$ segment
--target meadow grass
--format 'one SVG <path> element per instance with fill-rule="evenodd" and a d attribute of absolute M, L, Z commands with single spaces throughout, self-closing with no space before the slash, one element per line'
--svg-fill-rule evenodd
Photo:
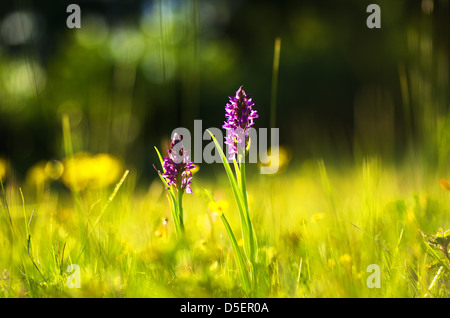
<path fill-rule="evenodd" d="M 0 162 L 0 297 L 448 297 L 450 289 L 446 264 L 439 264 L 427 249 L 421 232 L 431 234 L 450 228 L 450 193 L 438 185 L 441 178 L 450 178 L 448 161 L 450 150 L 448 123 L 448 75 L 442 65 L 448 65 L 448 54 L 438 52 L 432 44 L 431 17 L 424 16 L 421 27 L 410 29 L 408 36 L 410 50 L 416 55 L 411 65 L 399 64 L 399 72 L 406 139 L 412 160 L 394 165 L 375 157 L 365 157 L 343 167 L 323 160 L 296 161 L 282 173 L 272 176 L 259 174 L 253 165 L 248 165 L 246 187 L 251 218 L 257 237 L 259 256 L 252 268 L 253 288 L 249 294 L 244 291 L 231 244 L 219 215 L 212 209 L 205 188 L 217 202 L 229 202 L 223 212 L 243 252 L 244 246 L 240 224 L 241 220 L 232 189 L 223 170 L 213 177 L 203 175 L 210 167 L 202 166 L 192 185 L 193 194 L 183 196 L 185 234 L 182 240 L 178 236 L 163 184 L 157 177 L 147 188 L 137 184 L 138 171 L 126 166 L 110 186 L 100 186 L 91 180 L 78 185 L 77 174 L 70 173 L 56 181 L 44 180 L 30 184 L 15 179 L 11 173 L 4 181 L 6 163 Z M 199 112 L 199 73 L 197 5 L 193 2 L 184 14 L 193 36 L 187 47 L 168 47 L 170 26 L 162 5 L 158 6 L 162 81 L 171 87 L 175 82 L 167 78 L 170 65 L 168 57 L 176 53 L 182 55 L 183 108 L 181 118 L 187 122 Z M 115 84 L 119 89 L 114 94 L 115 116 L 120 119 L 119 143 L 110 146 L 110 133 L 100 123 L 112 121 L 94 113 L 98 108 L 90 107 L 91 126 L 96 130 L 92 142 L 111 152 L 124 153 L 126 132 L 129 128 L 137 66 L 121 67 L 118 61 L 116 78 L 128 78 Z M 82 136 L 71 135 L 68 116 L 63 118 L 63 143 L 67 159 L 63 169 L 83 174 L 92 173 L 111 163 L 104 156 L 99 166 L 73 169 L 74 149 L 84 149 Z M 276 38 L 274 49 L 270 106 L 270 127 L 276 127 L 278 78 L 280 62 L 281 38 Z M 381 268 L 381 288 L 369 288 L 367 267 L 373 263 Z M 69 288 L 67 266 L 74 263 L 80 267 L 81 288 Z M 376 133 L 365 132 L 376 145 L 383 134 L 393 138 L 394 134 L 380 126 Z"/>
<path fill-rule="evenodd" d="M 244 294 L 228 236 L 219 216 L 209 209 L 203 189 L 208 189 L 216 199 L 231 202 L 224 212 L 232 229 L 239 229 L 239 214 L 233 200 L 233 194 L 224 175 L 203 179 L 199 171 L 193 188 L 194 193 L 184 199 L 186 241 L 178 241 L 163 185 L 156 179 L 146 190 L 136 186 L 136 171 L 131 171 L 119 186 L 95 190 L 87 188 L 79 192 L 80 205 L 75 204 L 73 195 L 54 186 L 41 188 L 39 194 L 34 187 L 21 187 L 11 179 L 3 188 L 0 213 L 0 268 L 3 273 L 0 283 L 0 296 L 5 297 L 305 297 L 424 297 L 448 297 L 448 280 L 438 279 L 430 292 L 428 289 L 436 273 L 436 268 L 428 270 L 427 265 L 433 260 L 423 249 L 421 231 L 433 235 L 439 227 L 449 228 L 450 194 L 439 186 L 438 178 L 417 178 L 409 167 L 392 167 L 375 158 L 368 158 L 359 165 L 343 168 L 328 166 L 322 161 L 306 161 L 300 165 L 293 165 L 283 174 L 271 176 L 249 173 L 248 183 L 249 203 L 260 251 L 255 271 L 256 287 L 250 295 Z M 81 288 L 67 288 L 68 264 L 77 264 L 81 270 Z M 381 288 L 369 288 L 366 283 L 369 274 L 366 270 L 371 263 L 381 267 Z M 241 231 L 235 231 L 236 238 L 242 249 Z"/>

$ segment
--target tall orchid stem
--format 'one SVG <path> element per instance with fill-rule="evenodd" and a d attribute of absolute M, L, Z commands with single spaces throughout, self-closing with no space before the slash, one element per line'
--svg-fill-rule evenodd
<path fill-rule="evenodd" d="M 180 230 L 181 235 L 183 235 L 185 231 L 183 217 L 183 204 L 182 200 L 184 192 L 183 190 L 178 190 L 178 197 L 177 199 L 179 224 Z"/>
<path fill-rule="evenodd" d="M 248 197 L 246 187 L 246 183 L 245 164 L 245 159 L 242 160 L 241 157 L 239 161 L 240 173 L 240 183 L 242 191 L 242 194 L 244 202 L 244 207 L 246 211 L 247 217 L 247 222 L 250 223 L 249 208 L 248 201 Z"/>
<path fill-rule="evenodd" d="M 241 186 L 243 202 L 246 215 L 245 214 L 247 226 L 249 230 L 249 234 L 250 234 L 248 238 L 250 242 L 250 246 L 255 246 L 253 231 L 249 210 L 248 195 L 246 188 L 246 180 L 245 159 L 245 155 L 240 154 L 238 157 L 239 159 L 239 166 L 240 186 Z M 250 276 L 252 280 L 253 284 L 255 284 L 255 277 L 256 279 L 255 270 L 255 257 L 251 254 L 250 259 L 251 267 Z M 253 249 L 252 254 L 257 252 Z"/>

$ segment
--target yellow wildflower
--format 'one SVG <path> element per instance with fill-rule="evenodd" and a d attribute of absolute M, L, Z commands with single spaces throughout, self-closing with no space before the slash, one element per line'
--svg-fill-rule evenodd
<path fill-rule="evenodd" d="M 41 161 L 32 166 L 28 171 L 26 178 L 27 182 L 34 185 L 41 186 L 45 183 L 52 180 L 56 180 L 62 175 L 64 168 L 61 162 L 56 160 L 52 161 Z"/>
<path fill-rule="evenodd" d="M 326 216 L 325 213 L 317 213 L 312 216 L 312 220 L 313 222 L 317 222 L 323 220 L 325 217 Z"/>
<path fill-rule="evenodd" d="M 263 161 L 267 162 L 265 163 L 260 163 L 261 168 L 262 167 L 278 167 L 278 168 L 277 172 L 273 175 L 276 175 L 282 172 L 286 169 L 290 162 L 292 158 L 292 152 L 289 148 L 282 146 L 281 146 L 274 148 L 270 148 L 267 152 L 267 156 Z M 278 150 L 278 156 L 275 155 Z M 275 154 L 272 156 L 272 152 Z"/>
<path fill-rule="evenodd" d="M 64 170 L 64 166 L 63 165 L 60 161 L 54 160 L 53 161 L 49 161 L 45 164 L 44 171 L 45 175 L 50 178 L 54 180 L 56 180 L 60 178 Z"/>
<path fill-rule="evenodd" d="M 343 254 L 339 259 L 339 263 L 344 264 L 342 265 L 347 265 L 351 263 L 352 259 L 350 255 L 346 253 L 347 254 Z"/>
<path fill-rule="evenodd" d="M 162 220 L 161 225 L 158 226 L 154 233 L 154 236 L 158 238 L 163 238 L 167 237 L 167 227 L 168 219 L 164 217 Z"/>
<path fill-rule="evenodd" d="M 268 247 L 266 251 L 266 260 L 267 264 L 269 264 L 276 260 L 278 252 L 276 248 L 274 247 Z"/>
<path fill-rule="evenodd" d="M 158 238 L 162 238 L 166 237 L 167 233 L 166 231 L 166 227 L 165 227 L 161 225 L 155 230 L 154 235 L 154 236 Z"/>
<path fill-rule="evenodd" d="M 199 165 L 195 164 L 197 165 L 193 165 L 194 168 L 190 169 L 190 170 L 192 174 L 196 174 L 200 169 Z"/>
<path fill-rule="evenodd" d="M 442 188 L 447 191 L 450 192 L 450 182 L 444 179 L 441 179 L 439 182 Z"/>
<path fill-rule="evenodd" d="M 42 185 L 47 181 L 47 177 L 45 173 L 45 166 L 46 162 L 42 161 L 40 161 L 34 165 L 28 170 L 26 178 L 27 182 L 34 185 Z"/>
<path fill-rule="evenodd" d="M 212 271 L 216 271 L 218 267 L 218 265 L 219 265 L 217 261 L 214 261 L 212 265 L 210 266 L 209 270 Z"/>
<path fill-rule="evenodd" d="M 64 160 L 65 169 L 62 178 L 63 183 L 70 188 L 79 191 L 85 188 L 98 189 L 106 187 L 117 181 L 121 174 L 122 166 L 119 160 L 113 156 L 108 154 L 98 154 L 93 156 L 86 153 L 79 153 L 68 159 Z"/>
<path fill-rule="evenodd" d="M 213 212 L 215 212 L 219 214 L 220 215 L 222 215 L 226 209 L 228 209 L 229 204 L 228 203 L 226 200 L 221 200 L 217 201 L 210 201 L 208 204 L 208 208 Z"/>

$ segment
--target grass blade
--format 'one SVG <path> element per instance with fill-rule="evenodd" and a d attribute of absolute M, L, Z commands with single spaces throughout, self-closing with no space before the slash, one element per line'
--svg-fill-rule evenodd
<path fill-rule="evenodd" d="M 223 164 L 225 169 L 232 188 L 234 196 L 235 196 L 239 211 L 242 215 L 244 210 L 243 205 L 243 199 L 238 187 L 237 182 L 234 176 L 229 163 L 220 145 L 213 134 L 208 130 L 207 129 L 208 132 L 211 136 L 222 159 Z"/>
<path fill-rule="evenodd" d="M 238 244 L 230 226 L 224 214 L 221 214 L 221 219 L 225 227 L 231 242 L 234 254 L 239 270 L 243 285 L 244 292 L 245 291 L 249 291 L 251 287 L 250 282 L 250 281 L 246 268 L 244 259 L 240 250 Z"/>
<path fill-rule="evenodd" d="M 275 39 L 274 52 L 273 67 L 272 76 L 271 99 L 270 109 L 271 109 L 270 113 L 271 123 L 271 128 L 275 128 L 276 122 L 276 102 L 277 94 L 278 80 L 279 66 L 281 46 L 281 39 L 282 38 L 278 37 Z"/>
<path fill-rule="evenodd" d="M 244 240 L 244 251 L 249 247 L 246 242 L 249 235 L 249 227 L 247 218 L 245 214 L 244 201 L 241 191 L 234 176 L 229 163 L 220 145 L 213 134 L 208 130 L 207 131 L 211 136 L 215 144 L 216 148 L 220 155 L 229 180 L 237 203 L 242 225 L 242 232 Z M 250 250 L 246 251 L 246 255 L 250 255 Z"/>
<path fill-rule="evenodd" d="M 220 216 L 228 235 L 232 246 L 233 252 L 238 268 L 242 282 L 244 291 L 248 292 L 251 288 L 250 280 L 244 258 L 238 244 L 233 232 L 224 214 L 221 212 Z M 204 191 L 210 201 L 215 202 L 211 194 L 205 189 Z"/>
<path fill-rule="evenodd" d="M 251 220 L 249 211 L 248 196 L 246 188 L 245 165 L 244 159 L 240 164 L 240 172 L 241 182 L 240 182 L 243 201 L 244 206 L 246 214 L 246 224 L 247 228 L 248 236 L 246 240 L 244 240 L 244 245 L 246 252 L 247 256 L 253 265 L 256 264 L 258 253 L 258 246 L 256 234 L 253 227 Z"/>

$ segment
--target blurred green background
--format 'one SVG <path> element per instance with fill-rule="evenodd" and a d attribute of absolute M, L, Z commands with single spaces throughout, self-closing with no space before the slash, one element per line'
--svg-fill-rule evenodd
<path fill-rule="evenodd" d="M 418 0 L 374 1 L 352 0 L 320 1 L 307 0 L 286 2 L 264 1 L 149 0 L 143 1 L 77 1 L 81 8 L 82 29 L 68 29 L 66 25 L 68 1 L 21 1 L 1 0 L 0 5 L 0 156 L 10 161 L 18 178 L 22 178 L 33 164 L 41 160 L 62 159 L 65 155 L 61 124 L 62 114 L 69 114 L 74 151 L 105 152 L 115 155 L 139 172 L 139 181 L 144 182 L 156 177 L 152 164 L 158 162 L 153 146 L 163 147 L 173 129 L 183 126 L 193 130 L 193 119 L 203 119 L 203 129 L 222 126 L 224 119 L 224 105 L 241 84 L 253 98 L 260 116 L 255 128 L 270 127 L 273 65 L 275 38 L 281 39 L 275 127 L 280 128 L 280 143 L 292 151 L 295 163 L 310 158 L 324 158 L 327 162 L 351 164 L 368 155 L 378 155 L 386 162 L 402 163 L 406 160 L 417 160 L 434 172 L 444 174 L 450 172 L 449 41 L 449 0 Z M 372 2 L 381 6 L 381 29 L 368 29 L 366 8 Z"/>

